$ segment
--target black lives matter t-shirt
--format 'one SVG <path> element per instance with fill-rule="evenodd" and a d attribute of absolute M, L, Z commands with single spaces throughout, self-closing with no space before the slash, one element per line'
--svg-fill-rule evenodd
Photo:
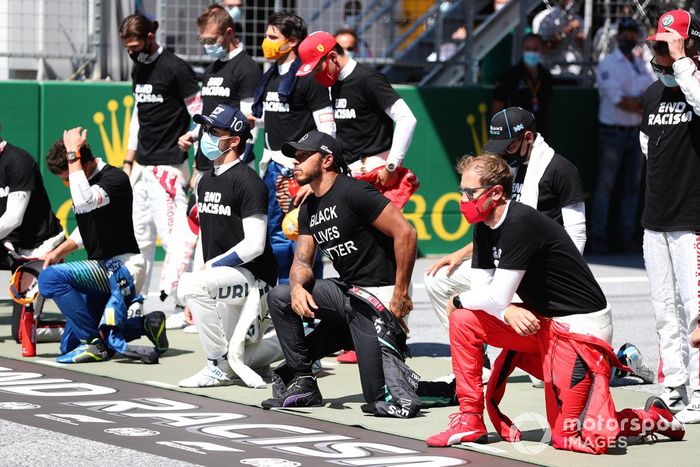
<path fill-rule="evenodd" d="M 341 143 L 346 161 L 349 164 L 358 160 L 362 157 L 371 156 L 389 150 L 391 146 L 393 131 L 393 120 L 384 112 L 401 98 L 391 86 L 384 75 L 361 64 L 357 64 L 356 68 L 342 81 L 338 81 L 331 89 L 334 106 L 334 113 L 337 129 L 337 139 Z"/>
<path fill-rule="evenodd" d="M 185 102 L 186 98 L 194 96 L 199 90 L 198 84 L 193 71 L 189 65 L 169 51 L 164 49 L 160 55 L 154 62 L 147 64 L 137 63 L 132 72 L 132 88 L 138 108 L 139 132 L 136 160 L 143 165 L 168 165 L 179 164 L 187 158 L 187 153 L 180 151 L 177 145 L 177 139 L 187 131 L 190 119 Z"/>
<path fill-rule="evenodd" d="M 476 224 L 474 231 L 474 247 L 472 267 L 479 269 L 491 269 L 496 268 L 526 271 L 517 291 L 525 307 L 546 317 L 562 316 L 600 311 L 607 306 L 606 298 L 585 261 L 564 229 L 552 219 L 524 204 L 511 201 L 505 218 L 499 228 L 493 229 L 483 223 Z"/>
<path fill-rule="evenodd" d="M 395 260 L 393 239 L 385 235 L 372 224 L 390 202 L 377 189 L 368 183 L 345 176 L 338 175 L 328 192 L 319 198 L 311 194 L 299 210 L 299 235 L 312 235 L 321 250 L 332 262 L 341 279 L 349 284 L 360 286 L 383 286 L 395 284 L 396 260 Z"/>
<path fill-rule="evenodd" d="M 679 87 L 669 88 L 658 80 L 646 90 L 642 97 L 644 112 L 640 130 L 648 136 L 645 202 L 642 218 L 642 226 L 646 229 L 662 232 L 700 230 L 700 117 L 695 114 Z"/>
<path fill-rule="evenodd" d="M 109 203 L 87 212 L 74 211 L 79 230 L 89 259 L 93 260 L 106 259 L 123 254 L 140 252 L 134 234 L 132 218 L 132 191 L 129 179 L 125 172 L 110 165 L 106 165 L 89 179 L 90 186 L 97 185 L 109 196 Z"/>
<path fill-rule="evenodd" d="M 207 261 L 229 250 L 245 238 L 241 219 L 260 214 L 267 215 L 268 201 L 268 189 L 258 175 L 246 165 L 239 162 L 221 174 L 215 175 L 212 169 L 203 175 L 197 187 L 200 228 L 204 260 Z M 276 285 L 278 266 L 268 238 L 263 253 L 251 261 L 240 266 L 248 270 L 256 277 L 271 285 Z"/>
<path fill-rule="evenodd" d="M 303 135 L 316 128 L 312 112 L 331 106 L 329 90 L 316 82 L 312 75 L 297 78 L 292 96 L 284 103 L 277 92 L 281 81 L 286 75 L 275 74 L 270 80 L 266 88 L 263 101 L 265 134 L 265 148 L 272 150 L 280 150 L 283 142 L 298 141 Z"/>
<path fill-rule="evenodd" d="M 202 114 L 209 115 L 217 105 L 224 103 L 239 108 L 241 99 L 253 98 L 257 86 L 260 81 L 262 74 L 260 68 L 246 52 L 242 51 L 230 60 L 223 61 L 217 60 L 209 65 L 205 70 L 202 80 L 203 87 L 201 91 L 203 107 Z M 198 147 L 195 159 L 195 167 L 200 171 L 206 171 L 212 167 L 212 162 L 204 156 Z"/>
<path fill-rule="evenodd" d="M 20 191 L 30 192 L 29 202 L 20 226 L 10 233 L 6 239 L 12 243 L 15 248 L 30 249 L 36 248 L 46 240 L 59 234 L 61 230 L 60 224 L 52 210 L 37 163 L 30 154 L 22 149 L 7 143 L 4 150 L 0 155 L 0 216 L 6 212 L 9 193 Z"/>
<path fill-rule="evenodd" d="M 537 209 L 563 226 L 563 220 L 561 208 L 567 206 L 584 201 L 582 183 L 577 168 L 569 161 L 562 156 L 555 154 L 542 175 L 538 183 L 538 194 Z M 523 185 L 529 164 L 525 163 L 518 167 L 515 174 L 511 200 L 520 201 Z"/>

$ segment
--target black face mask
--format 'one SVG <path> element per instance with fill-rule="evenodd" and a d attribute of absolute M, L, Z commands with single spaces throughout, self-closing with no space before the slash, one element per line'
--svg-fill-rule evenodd
<path fill-rule="evenodd" d="M 630 54 L 633 51 L 637 44 L 637 41 L 633 40 L 622 40 L 618 41 L 618 46 L 621 52 L 626 55 Z"/>
<path fill-rule="evenodd" d="M 151 54 L 149 53 L 150 45 L 148 41 L 146 41 L 146 44 L 142 50 L 134 52 L 129 53 L 130 59 L 136 63 L 146 63 Z"/>
<path fill-rule="evenodd" d="M 523 138 L 515 151 L 511 153 L 506 150 L 502 156 L 511 168 L 518 168 L 522 164 L 524 160 L 524 156 L 521 156 L 521 152 L 522 148 L 525 143 L 525 138 Z"/>

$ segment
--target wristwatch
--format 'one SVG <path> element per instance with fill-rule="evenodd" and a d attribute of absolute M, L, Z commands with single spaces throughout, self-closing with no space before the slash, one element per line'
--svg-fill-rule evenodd
<path fill-rule="evenodd" d="M 459 309 L 463 308 L 463 307 L 458 295 L 455 295 L 453 298 L 453 305 L 454 307 Z"/>
<path fill-rule="evenodd" d="M 80 155 L 79 150 L 77 151 L 71 151 L 67 152 L 66 158 L 69 163 L 73 162 L 80 159 Z"/>
<path fill-rule="evenodd" d="M 392 163 L 387 163 L 385 166 L 386 170 L 390 172 L 394 172 L 395 171 L 397 167 L 395 163 L 391 162 Z"/>

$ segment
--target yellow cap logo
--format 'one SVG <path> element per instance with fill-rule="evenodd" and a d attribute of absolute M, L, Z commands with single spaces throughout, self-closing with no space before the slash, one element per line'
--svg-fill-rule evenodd
<path fill-rule="evenodd" d="M 323 53 L 325 50 L 323 45 L 322 44 L 318 44 L 316 48 L 319 52 Z"/>

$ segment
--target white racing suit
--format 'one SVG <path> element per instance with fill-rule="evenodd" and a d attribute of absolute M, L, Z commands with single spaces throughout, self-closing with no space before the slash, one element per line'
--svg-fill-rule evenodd
<path fill-rule="evenodd" d="M 228 362 L 235 373 L 248 387 L 266 387 L 266 382 L 252 369 L 261 369 L 273 362 L 280 360 L 284 357 L 277 337 L 262 338 L 270 322 L 267 305 L 265 298 L 271 287 L 263 281 L 255 278 L 251 272 L 241 267 L 220 266 L 183 274 L 178 289 L 178 300 L 190 307 L 207 360 L 215 360 L 228 354 Z"/>

